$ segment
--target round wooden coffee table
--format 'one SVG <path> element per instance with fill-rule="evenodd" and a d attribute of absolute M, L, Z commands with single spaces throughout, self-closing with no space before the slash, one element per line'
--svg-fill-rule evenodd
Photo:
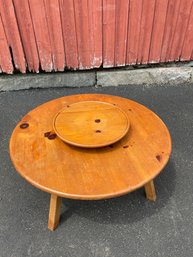
<path fill-rule="evenodd" d="M 169 132 L 166 126 L 158 116 L 150 110 L 139 103 L 123 98 L 115 96 L 95 94 L 84 94 L 68 96 L 56 99 L 39 106 L 24 116 L 13 131 L 10 141 L 10 155 L 13 163 L 17 171 L 29 182 L 33 185 L 51 194 L 48 228 L 54 230 L 59 223 L 60 213 L 61 197 L 68 198 L 86 200 L 91 200 L 104 199 L 116 197 L 126 194 L 139 188 L 144 187 L 148 199 L 155 201 L 156 195 L 153 180 L 162 170 L 168 162 L 171 151 L 171 140 Z M 62 141 L 55 133 L 53 129 L 53 121 L 56 114 L 64 108 L 80 101 L 100 101 L 112 104 L 120 108 L 127 115 L 130 122 L 130 127 L 128 133 L 119 141 L 113 144 L 99 148 L 84 148 L 71 145 Z"/>

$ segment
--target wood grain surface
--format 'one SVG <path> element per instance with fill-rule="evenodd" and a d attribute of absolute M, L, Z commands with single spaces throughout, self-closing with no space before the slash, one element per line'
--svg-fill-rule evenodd
<path fill-rule="evenodd" d="M 48 228 L 53 231 L 58 225 L 60 221 L 60 208 L 62 203 L 62 199 L 59 197 L 53 194 L 51 194 L 50 203 L 49 215 L 48 222 Z"/>
<path fill-rule="evenodd" d="M 167 128 L 158 116 L 145 107 L 133 101 L 123 98 L 115 96 L 91 94 L 86 95 L 75 95 L 59 98 L 41 105 L 24 116 L 13 131 L 10 141 L 10 155 L 16 169 L 25 179 L 35 186 L 45 191 L 62 197 L 86 200 L 110 198 L 119 196 L 128 193 L 145 185 L 158 175 L 168 162 L 171 151 L 171 139 Z M 61 139 L 57 137 L 53 130 L 53 118 L 63 107 L 79 101 L 100 101 L 115 104 L 127 114 L 131 124 L 129 132 L 125 137 L 118 142 L 110 146 L 96 149 L 86 149 L 68 145 L 64 143 Z"/>
<path fill-rule="evenodd" d="M 68 105 L 58 113 L 54 119 L 54 123 L 53 126 L 56 133 L 64 142 L 77 146 L 81 147 L 94 148 L 106 146 L 114 143 L 121 139 L 128 132 L 130 124 L 128 117 L 121 109 L 114 105 L 108 103 L 96 101 L 82 101 L 71 105 Z"/>

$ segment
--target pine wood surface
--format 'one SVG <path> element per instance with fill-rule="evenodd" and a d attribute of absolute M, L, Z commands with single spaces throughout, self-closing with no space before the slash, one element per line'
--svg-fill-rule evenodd
<path fill-rule="evenodd" d="M 64 142 L 77 146 L 81 147 L 94 148 L 106 146 L 114 143 L 121 139 L 124 135 L 125 136 L 129 129 L 129 121 L 128 117 L 121 109 L 114 105 L 108 103 L 96 101 L 83 101 L 70 105 L 66 105 L 64 109 L 59 112 L 54 119 L 53 127 L 56 133 Z"/>
<path fill-rule="evenodd" d="M 62 203 L 62 199 L 59 197 L 53 194 L 51 194 L 50 203 L 50 207 L 48 221 L 48 228 L 53 231 L 58 225 L 60 221 L 60 208 Z"/>
<path fill-rule="evenodd" d="M 127 193 L 144 186 L 158 175 L 168 162 L 171 151 L 171 140 L 169 132 L 165 125 L 157 115 L 145 107 L 133 101 L 124 98 L 107 95 L 86 94 L 82 95 L 75 95 L 59 98 L 46 103 L 33 110 L 23 117 L 14 130 L 10 140 L 10 155 L 17 171 L 29 182 L 35 186 L 45 191 L 62 197 L 86 200 L 101 199 L 116 197 Z M 100 101 L 115 104 L 127 114 L 130 121 L 130 128 L 126 136 L 116 143 L 106 147 L 94 149 L 86 149 L 69 145 L 63 142 L 55 133 L 53 129 L 53 119 L 58 112 L 67 105 L 80 101 Z"/>

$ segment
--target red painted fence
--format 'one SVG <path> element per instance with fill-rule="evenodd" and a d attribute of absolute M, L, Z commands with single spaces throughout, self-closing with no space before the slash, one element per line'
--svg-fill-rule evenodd
<path fill-rule="evenodd" d="M 67 68 L 70 69 L 90 69 L 100 67 L 112 67 L 136 64 L 157 63 L 161 62 L 193 60 L 193 0 L 0 0 L 0 72 L 13 73 L 16 69 L 23 73 L 27 71 L 39 72 L 39 70 L 49 71 L 62 71 Z"/>

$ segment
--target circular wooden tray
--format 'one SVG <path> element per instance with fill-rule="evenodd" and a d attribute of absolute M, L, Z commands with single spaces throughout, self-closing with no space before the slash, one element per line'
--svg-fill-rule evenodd
<path fill-rule="evenodd" d="M 112 144 L 116 142 L 125 136 L 129 129 L 130 125 L 129 119 L 125 113 L 121 109 L 114 105 L 105 102 L 93 101 L 83 101 L 68 105 L 57 114 L 54 119 L 54 129 L 57 135 L 65 142 L 76 146 L 90 148 L 94 148 L 106 146 Z"/>

